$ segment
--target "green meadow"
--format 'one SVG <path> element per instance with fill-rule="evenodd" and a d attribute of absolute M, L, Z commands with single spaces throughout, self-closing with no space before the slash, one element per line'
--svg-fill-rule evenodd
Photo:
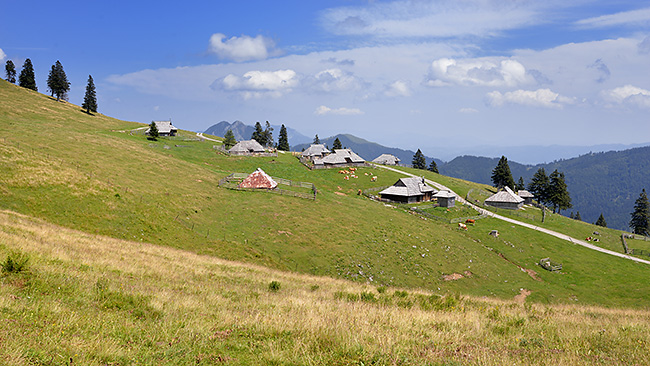
<path fill-rule="evenodd" d="M 504 364 L 643 363 L 648 349 L 647 307 L 650 303 L 650 266 L 595 252 L 544 234 L 490 218 L 480 219 L 465 232 L 449 221 L 476 214 L 463 205 L 447 210 L 421 207 L 439 219 L 423 217 L 407 207 L 378 203 L 358 192 L 390 185 L 404 175 L 374 167 L 362 167 L 348 180 L 337 170 L 307 170 L 291 152 L 272 157 L 232 157 L 215 150 L 215 142 L 198 140 L 193 132 L 183 131 L 179 137 L 151 141 L 133 130 L 145 125 L 82 112 L 79 107 L 0 81 L 0 263 L 27 258 L 25 271 L 3 271 L 0 278 L 0 322 L 0 359 L 9 364 L 407 364 Z M 275 177 L 314 184 L 318 192 L 315 200 L 261 192 L 239 191 L 219 187 L 219 180 L 235 172 L 248 174 L 258 168 Z M 538 220 L 542 212 L 531 208 L 515 218 L 583 239 L 598 230 L 601 247 L 622 252 L 619 232 L 549 214 L 543 225 Z M 450 187 L 462 196 L 481 200 L 490 195 L 490 187 L 413 169 L 402 168 Z M 561 272 L 548 272 L 536 264 L 546 256 L 563 265 Z M 500 231 L 498 239 L 487 235 L 492 230 Z M 641 250 L 645 242 L 633 241 Z"/>

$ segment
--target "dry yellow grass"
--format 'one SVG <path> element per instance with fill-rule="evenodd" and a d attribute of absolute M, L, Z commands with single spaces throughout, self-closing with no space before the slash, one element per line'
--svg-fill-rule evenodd
<path fill-rule="evenodd" d="M 78 364 L 213 364 L 361 364 L 472 364 L 491 365 L 514 364 L 647 364 L 650 311 L 611 309 L 596 307 L 525 304 L 492 299 L 467 297 L 439 310 L 426 309 L 420 302 L 433 294 L 414 291 L 404 297 L 402 303 L 393 288 L 380 295 L 374 287 L 326 278 L 282 272 L 164 247 L 97 236 L 63 228 L 4 210 L 0 215 L 0 261 L 13 249 L 31 255 L 30 274 L 23 276 L 5 275 L 0 283 L 0 362 L 11 364 L 30 364 L 50 359 L 54 364 L 72 361 Z M 154 317 L 135 318 L 124 312 L 100 307 L 93 291 L 104 280 L 113 292 L 148 299 L 144 306 Z M 282 284 L 278 293 L 267 290 L 271 279 Z M 371 293 L 376 301 L 353 300 L 363 293 Z"/>

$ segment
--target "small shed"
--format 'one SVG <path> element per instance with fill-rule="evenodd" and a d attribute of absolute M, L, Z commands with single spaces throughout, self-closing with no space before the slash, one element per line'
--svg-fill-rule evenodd
<path fill-rule="evenodd" d="M 241 182 L 238 186 L 240 188 L 266 189 L 273 189 L 277 187 L 278 183 L 271 177 L 262 170 L 263 169 L 258 168 Z"/>
<path fill-rule="evenodd" d="M 265 151 L 264 147 L 260 143 L 253 139 L 251 140 L 244 140 L 239 142 L 232 147 L 228 152 L 232 155 L 252 155 L 258 153 L 264 153 Z"/>
<path fill-rule="evenodd" d="M 173 126 L 171 120 L 167 121 L 151 121 L 155 124 L 159 134 L 159 136 L 175 136 L 177 132 L 177 128 Z M 149 134 L 150 129 L 148 128 L 145 132 L 145 134 Z"/>
<path fill-rule="evenodd" d="M 440 207 L 445 207 L 449 208 L 455 206 L 455 201 L 456 195 L 450 191 L 446 190 L 441 190 L 433 195 L 432 198 L 436 198 Z"/>
<path fill-rule="evenodd" d="M 524 204 L 527 205 L 534 203 L 532 201 L 534 197 L 534 195 L 533 194 L 526 190 L 518 190 L 517 195 L 522 198 L 524 199 Z"/>
<path fill-rule="evenodd" d="M 516 194 L 510 188 L 506 186 L 505 188 L 499 191 L 485 200 L 485 204 L 493 207 L 507 209 L 517 210 L 523 207 L 524 199 L 520 197 Z"/>
<path fill-rule="evenodd" d="M 331 152 L 322 144 L 312 144 L 312 145 L 301 153 L 301 156 L 311 159 L 316 158 L 322 158 Z"/>
<path fill-rule="evenodd" d="M 379 192 L 382 199 L 405 203 L 413 203 L 425 201 L 430 201 L 435 189 L 426 184 L 423 177 L 413 177 L 409 178 L 401 178 L 393 185 Z"/>
<path fill-rule="evenodd" d="M 382 154 L 375 159 L 371 161 L 376 164 L 391 165 L 397 165 L 400 163 L 400 159 L 395 156 L 391 154 Z"/>
<path fill-rule="evenodd" d="M 361 166 L 365 165 L 365 160 L 355 153 L 350 149 L 336 149 L 333 153 L 328 155 L 321 159 L 315 157 L 313 161 L 316 167 L 324 168 L 333 167 Z"/>

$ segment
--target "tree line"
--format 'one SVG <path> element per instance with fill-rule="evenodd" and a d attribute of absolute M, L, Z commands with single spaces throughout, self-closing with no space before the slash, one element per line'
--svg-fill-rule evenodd
<path fill-rule="evenodd" d="M 5 79 L 14 85 L 18 80 L 18 85 L 31 90 L 38 91 L 34 69 L 31 59 L 27 58 L 24 63 L 17 80 L 16 77 L 16 67 L 12 60 L 8 60 L 5 65 Z M 49 72 L 47 82 L 48 91 L 50 91 L 52 97 L 56 96 L 57 101 L 64 100 L 68 100 L 68 94 L 71 85 L 60 61 L 57 60 Z M 91 75 L 89 75 L 83 102 L 82 107 L 88 114 L 97 112 L 97 104 L 96 91 L 93 79 Z"/>

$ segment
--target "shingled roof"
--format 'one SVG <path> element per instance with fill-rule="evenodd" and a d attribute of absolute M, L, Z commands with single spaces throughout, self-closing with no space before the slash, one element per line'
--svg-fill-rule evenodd
<path fill-rule="evenodd" d="M 328 154 L 331 152 L 322 144 L 312 144 L 311 146 L 304 151 L 303 151 L 301 155 L 307 157 L 317 156 L 319 157 L 325 155 L 323 154 Z"/>
<path fill-rule="evenodd" d="M 314 164 L 338 164 L 359 163 L 363 163 L 366 161 L 355 153 L 348 149 L 336 149 L 333 153 L 321 159 L 314 160 Z"/>
<path fill-rule="evenodd" d="M 400 161 L 400 159 L 395 156 L 391 154 L 383 154 L 376 158 L 372 161 L 373 163 L 389 165 L 397 165 Z"/>
<path fill-rule="evenodd" d="M 382 195 L 388 195 L 409 197 L 423 195 L 429 192 L 435 192 L 435 189 L 427 185 L 422 177 L 411 177 L 409 178 L 400 178 L 394 185 L 387 188 L 380 192 L 378 192 Z"/>
<path fill-rule="evenodd" d="M 497 202 L 506 203 L 513 203 L 517 204 L 523 202 L 525 200 L 513 192 L 507 185 L 504 189 L 491 196 L 484 201 L 487 203 Z"/>
<path fill-rule="evenodd" d="M 263 146 L 253 139 L 251 140 L 244 140 L 239 142 L 232 147 L 229 151 L 229 153 L 261 153 L 265 151 Z"/>
<path fill-rule="evenodd" d="M 517 195 L 522 198 L 534 198 L 534 195 L 528 191 L 526 190 L 518 190 Z"/>

